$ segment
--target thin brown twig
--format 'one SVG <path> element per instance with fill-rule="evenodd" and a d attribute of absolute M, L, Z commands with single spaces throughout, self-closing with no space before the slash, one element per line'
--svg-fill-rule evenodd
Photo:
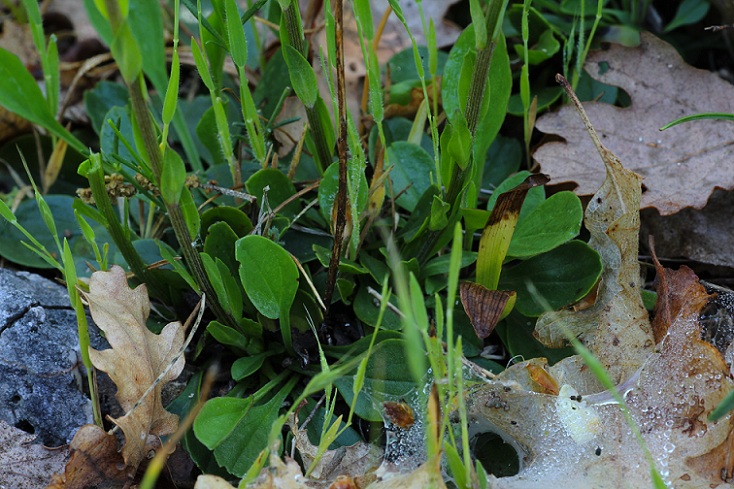
<path fill-rule="evenodd" d="M 337 0 L 334 11 L 335 22 L 337 98 L 338 104 L 339 126 L 338 142 L 337 143 L 339 172 L 338 179 L 338 189 L 336 199 L 337 210 L 332 253 L 329 265 L 328 278 L 324 295 L 324 302 L 327 308 L 326 316 L 328 317 L 332 298 L 336 282 L 346 221 L 347 193 L 346 194 L 347 178 L 347 131 L 346 96 L 344 58 L 343 27 L 343 0 Z"/>

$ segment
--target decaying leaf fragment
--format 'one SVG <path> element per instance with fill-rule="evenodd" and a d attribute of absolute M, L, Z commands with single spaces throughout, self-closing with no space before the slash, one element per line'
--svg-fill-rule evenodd
<path fill-rule="evenodd" d="M 107 373 L 117 386 L 116 398 L 127 414 L 112 421 L 121 428 L 125 436 L 122 454 L 126 465 L 136 468 L 151 446 L 155 446 L 157 437 L 173 433 L 178 425 L 178 417 L 164 409 L 161 402 L 161 386 L 179 376 L 184 366 L 184 357 L 174 359 L 184 343 L 184 332 L 180 322 L 168 323 L 158 336 L 147 329 L 146 320 L 150 311 L 150 304 L 145 286 L 141 285 L 134 289 L 130 289 L 123 269 L 114 265 L 108 272 L 95 272 L 90 279 L 89 292 L 84 295 L 96 324 L 104 331 L 111 348 L 100 352 L 90 348 L 90 355 L 94 365 Z M 154 390 L 143 399 L 142 396 L 158 377 L 175 359 L 173 366 Z M 141 403 L 130 412 L 137 402 Z"/>
<path fill-rule="evenodd" d="M 614 151 L 627 167 L 643 177 L 645 189 L 641 201 L 642 208 L 654 207 L 663 215 L 674 214 L 687 207 L 703 208 L 716 187 L 730 191 L 734 186 L 734 176 L 730 149 L 734 139 L 730 122 L 709 120 L 680 125 L 661 132 L 658 128 L 683 116 L 706 112 L 734 113 L 734 88 L 716 74 L 687 65 L 673 47 L 649 33 L 642 32 L 640 47 L 628 48 L 617 45 L 590 54 L 584 67 L 592 77 L 604 83 L 622 88 L 631 96 L 631 107 L 621 108 L 599 102 L 583 103 L 606 145 Z M 543 144 L 533 155 L 554 183 L 575 182 L 579 186 L 574 190 L 581 195 L 590 195 L 602 184 L 603 176 L 590 155 L 593 149 L 584 130 L 578 123 L 574 108 L 568 104 L 556 112 L 543 115 L 537 120 L 536 127 L 546 134 L 557 134 L 566 141 Z"/>
<path fill-rule="evenodd" d="M 43 485 L 56 472 L 64 465 L 65 453 L 61 450 L 55 450 L 47 448 L 38 443 L 34 443 L 35 436 L 31 435 L 0 420 L 0 486 L 16 489 L 34 489 Z"/>
<path fill-rule="evenodd" d="M 63 474 L 55 475 L 51 483 L 46 489 L 84 489 L 90 487 L 113 489 L 129 487 L 132 482 L 132 476 L 130 468 L 125 465 L 118 450 L 116 437 L 95 425 L 85 425 L 80 428 L 75 435 L 69 447 L 71 455 Z"/>
<path fill-rule="evenodd" d="M 589 245 L 600 253 L 603 265 L 601 282 L 594 305 L 581 311 L 569 311 L 545 314 L 540 317 L 536 325 L 536 337 L 549 347 L 558 347 L 567 343 L 563 327 L 580 339 L 611 373 L 614 380 L 619 382 L 628 377 L 636 370 L 653 348 L 652 332 L 648 317 L 639 293 L 638 232 L 640 224 L 639 213 L 641 177 L 633 172 L 624 168 L 617 157 L 603 145 L 587 118 L 586 131 L 603 162 L 606 175 L 604 182 L 588 203 L 585 213 L 584 223 L 590 234 Z"/>
<path fill-rule="evenodd" d="M 654 350 L 653 330 L 638 298 L 637 241 L 639 229 L 638 205 L 641 191 L 639 177 L 628 171 L 594 138 L 607 170 L 605 182 L 590 203 L 586 215 L 592 245 L 602 256 L 604 271 L 596 304 L 588 310 L 550 314 L 539 318 L 536 331 L 543 339 L 557 341 L 562 338 L 561 323 L 584 342 L 617 380 L 618 388 L 662 478 L 675 488 L 730 487 L 734 479 L 734 417 L 730 414 L 714 423 L 707 416 L 734 388 L 729 369 L 718 349 L 701 339 L 700 313 L 709 297 L 690 270 L 674 272 L 660 269 L 659 314 L 668 321 L 656 320 L 655 331 L 660 340 Z M 579 356 L 570 357 L 548 368 L 543 358 L 512 365 L 496 378 L 472 390 L 467 397 L 468 409 L 479 428 L 500 433 L 518 448 L 522 470 L 514 477 L 488 479 L 490 488 L 523 489 L 555 487 L 574 488 L 627 488 L 652 487 L 650 470 L 642 450 L 610 392 L 601 390 L 596 378 Z M 557 395 L 547 386 L 560 385 Z"/>

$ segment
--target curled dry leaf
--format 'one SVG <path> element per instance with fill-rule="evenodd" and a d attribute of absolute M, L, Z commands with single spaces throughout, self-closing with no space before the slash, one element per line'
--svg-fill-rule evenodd
<path fill-rule="evenodd" d="M 589 245 L 600 253 L 603 265 L 602 275 L 595 304 L 581 311 L 567 311 L 542 315 L 536 324 L 536 337 L 547 346 L 560 347 L 566 343 L 564 328 L 582 341 L 610 372 L 617 383 L 632 374 L 652 350 L 654 345 L 650 323 L 639 293 L 638 232 L 639 228 L 640 176 L 623 167 L 619 159 L 601 143 L 600 139 L 589 124 L 587 137 L 601 157 L 604 164 L 606 179 L 587 205 L 584 222 L 590 233 Z"/>
<path fill-rule="evenodd" d="M 616 379 L 633 420 L 651 454 L 655 467 L 666 482 L 675 488 L 729 487 L 734 479 L 734 417 L 730 414 L 714 423 L 707 419 L 712 410 L 734 389 L 734 385 L 720 351 L 702 339 L 699 314 L 709 298 L 695 276 L 687 270 L 673 272 L 661 269 L 660 316 L 669 318 L 667 324 L 656 323 L 655 330 L 662 340 L 653 351 L 653 330 L 639 302 L 636 261 L 639 220 L 637 203 L 641 192 L 639 179 L 594 139 L 604 161 L 607 177 L 601 189 L 591 200 L 585 221 L 592 234 L 592 244 L 602 256 L 604 272 L 596 304 L 587 310 L 542 316 L 537 325 L 538 336 L 555 341 L 560 339 L 559 323 L 565 324 L 571 333 L 580 337 Z M 521 470 L 516 476 L 498 479 L 490 476 L 490 488 L 521 489 L 554 487 L 575 488 L 628 488 L 651 487 L 652 481 L 645 455 L 611 393 L 601 390 L 595 376 L 578 356 L 572 356 L 548 368 L 544 359 L 535 359 L 511 366 L 495 379 L 473 389 L 467 397 L 468 409 L 477 427 L 499 432 L 519 449 Z M 560 386 L 557 394 L 552 391 L 555 384 Z"/>
<path fill-rule="evenodd" d="M 293 418 L 289 422 L 295 441 L 295 446 L 300 455 L 305 467 L 311 470 L 311 482 L 319 481 L 327 487 L 334 478 L 340 475 L 361 476 L 372 470 L 380 464 L 383 454 L 382 450 L 373 444 L 362 442 L 335 450 L 327 450 L 319 455 L 319 448 L 311 443 L 307 435 L 306 429 L 297 429 L 297 419 Z M 311 466 L 318 456 L 319 459 L 315 466 Z"/>
<path fill-rule="evenodd" d="M 130 289 L 123 269 L 114 265 L 108 272 L 95 272 L 90 279 L 90 291 L 84 295 L 96 324 L 104 331 L 111 348 L 100 352 L 90 348 L 90 355 L 94 366 L 106 372 L 117 386 L 116 398 L 127 414 L 112 421 L 121 428 L 125 436 L 125 444 L 121 450 L 126 465 L 136 468 L 151 446 L 155 446 L 157 437 L 173 433 L 178 425 L 178 417 L 164 409 L 161 400 L 161 389 L 164 384 L 178 377 L 184 366 L 183 356 L 175 358 L 185 341 L 181 322 L 168 323 L 158 336 L 147 329 L 146 322 L 151 310 L 146 287 L 141 285 L 134 289 Z M 172 362 L 173 366 L 156 387 L 145 398 L 141 397 L 158 377 Z"/>
<path fill-rule="evenodd" d="M 661 132 L 657 128 L 683 116 L 706 112 L 721 112 L 734 113 L 734 88 L 715 74 L 686 65 L 674 48 L 651 34 L 642 32 L 640 46 L 633 49 L 613 44 L 609 49 L 595 52 L 588 57 L 585 68 L 592 77 L 604 83 L 622 88 L 631 96 L 631 107 L 623 108 L 596 102 L 584 103 L 585 108 L 606 145 L 617 154 L 627 167 L 642 176 L 645 189 L 641 201 L 642 208 L 654 207 L 663 215 L 674 214 L 687 207 L 703 208 L 715 188 L 734 189 L 734 170 L 730 152 L 734 137 L 728 121 L 701 121 L 680 125 Z M 542 132 L 561 136 L 566 141 L 547 143 L 538 148 L 534 155 L 545 173 L 551 176 L 553 183 L 576 182 L 576 193 L 589 196 L 601 185 L 604 175 L 591 157 L 592 144 L 577 121 L 574 108 L 567 104 L 557 112 L 544 115 L 538 119 L 536 126 Z"/>
<path fill-rule="evenodd" d="M 131 477 L 135 471 L 125 465 L 118 450 L 116 437 L 95 425 L 85 425 L 78 430 L 69 446 L 70 458 L 67 463 L 63 474 L 55 476 L 47 489 L 82 489 L 93 487 L 112 489 L 128 487 L 132 481 Z"/>

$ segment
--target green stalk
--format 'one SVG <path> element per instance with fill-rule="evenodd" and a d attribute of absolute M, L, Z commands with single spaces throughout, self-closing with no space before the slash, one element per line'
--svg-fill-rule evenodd
<path fill-rule="evenodd" d="M 316 148 L 316 153 L 314 156 L 320 173 L 323 173 L 332 161 L 333 149 L 329 145 L 324 132 L 321 128 L 331 126 L 331 124 L 325 124 L 321 119 L 317 103 L 312 108 L 306 107 L 306 114 L 311 132 Z M 283 19 L 287 34 L 289 44 L 307 58 L 307 54 L 304 34 L 303 32 L 298 4 L 291 1 L 286 9 L 282 10 Z"/>
<path fill-rule="evenodd" d="M 179 206 L 164 202 L 177 240 L 180 246 L 183 257 L 201 291 L 206 293 L 210 306 L 219 321 L 238 330 L 239 326 L 233 316 L 221 306 L 213 287 L 206 274 L 204 266 L 199 253 L 193 248 L 184 216 Z M 128 84 L 134 120 L 137 124 L 147 158 L 156 180 L 160 184 L 162 171 L 162 154 L 158 144 L 157 138 L 142 88 L 144 81 L 142 72 L 135 81 Z M 113 32 L 117 32 L 124 22 L 116 0 L 104 0 Z M 132 243 L 127 243 L 123 239 L 115 242 L 119 245 L 127 244 L 132 248 Z"/>
<path fill-rule="evenodd" d="M 490 0 L 486 17 L 486 28 L 488 33 L 492 33 L 491 41 L 483 48 L 478 50 L 465 112 L 468 128 L 474 138 L 479 119 L 479 114 L 485 93 L 492 56 L 498 40 L 498 35 L 501 31 L 502 18 L 507 4 L 507 0 Z M 463 171 L 458 164 L 454 166 L 452 176 L 447 193 L 447 202 L 455 208 L 457 204 L 456 200 L 464 184 L 466 175 L 470 172 L 474 163 L 473 157 Z"/>
<path fill-rule="evenodd" d="M 176 238 L 180 246 L 183 257 L 201 291 L 206 293 L 209 305 L 217 318 L 222 323 L 239 330 L 239 326 L 233 316 L 224 309 L 219 302 L 215 291 L 206 274 L 204 266 L 200 256 L 191 244 L 191 238 L 181 208 L 176 204 L 164 202 Z M 155 135 L 151 118 L 144 99 L 140 83 L 133 83 L 129 88 L 134 117 L 136 119 L 150 164 L 157 181 L 161 181 L 162 166 L 161 155 Z"/>
<path fill-rule="evenodd" d="M 62 255 L 64 267 L 63 272 L 71 304 L 77 319 L 79 343 L 82 358 L 82 362 L 87 371 L 87 376 L 88 386 L 92 403 L 93 419 L 96 425 L 103 427 L 103 421 L 97 388 L 96 375 L 96 370 L 91 360 L 89 352 L 90 343 L 90 339 L 86 314 L 79 292 L 76 287 L 78 280 L 74 266 L 74 262 L 71 250 L 66 239 L 64 239 Z"/>
<path fill-rule="evenodd" d="M 240 327 L 234 317 L 223 308 L 209 279 L 206 273 L 201 257 L 197 251 L 191 244 L 190 235 L 180 205 L 165 203 L 175 236 L 181 247 L 181 252 L 185 261 L 188 266 L 195 281 L 201 290 L 207 297 L 207 302 L 210 308 L 220 322 L 239 331 Z"/>
<path fill-rule="evenodd" d="M 502 19 L 509 0 L 490 0 L 485 18 L 487 31 L 490 35 L 490 40 L 485 47 L 478 50 L 465 112 L 467 126 L 474 138 L 479 120 L 479 114 L 485 94 L 493 52 L 497 44 L 501 29 Z M 453 215 L 459 211 L 459 205 L 458 198 L 464 186 L 466 176 L 471 174 L 474 163 L 472 155 L 466 168 L 462 170 L 458 163 L 454 165 L 450 182 L 446 194 L 446 201 L 451 207 L 450 215 Z M 417 255 L 417 259 L 421 264 L 426 261 L 431 250 L 435 245 L 442 231 L 431 231 L 425 238 L 422 246 Z"/>
<path fill-rule="evenodd" d="M 89 160 L 89 166 L 84 174 L 89 182 L 92 194 L 99 212 L 104 217 L 107 224 L 106 228 L 110 235 L 133 272 L 141 281 L 146 283 L 151 294 L 159 298 L 163 299 L 168 297 L 167 287 L 159 281 L 156 276 L 150 273 L 137 251 L 133 246 L 129 235 L 123 228 L 112 205 L 106 189 L 100 154 L 92 154 Z"/>

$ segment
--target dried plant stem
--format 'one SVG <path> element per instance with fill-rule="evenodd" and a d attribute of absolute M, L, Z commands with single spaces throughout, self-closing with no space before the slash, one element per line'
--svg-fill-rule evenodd
<path fill-rule="evenodd" d="M 324 302 L 327 308 L 327 317 L 329 311 L 337 277 L 346 220 L 347 198 L 347 125 L 345 76 L 344 63 L 343 28 L 343 0 L 337 0 L 334 11 L 336 44 L 336 71 L 338 112 L 339 118 L 338 125 L 339 129 L 337 142 L 338 160 L 339 169 L 338 174 L 338 189 L 336 197 L 336 221 L 334 229 L 334 243 L 329 265 L 328 278 L 324 295 Z"/>

